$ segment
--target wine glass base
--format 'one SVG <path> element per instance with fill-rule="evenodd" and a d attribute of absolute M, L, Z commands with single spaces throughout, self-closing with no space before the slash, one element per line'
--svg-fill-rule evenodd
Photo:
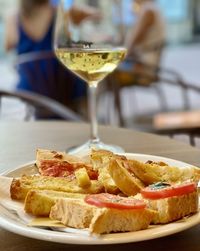
<path fill-rule="evenodd" d="M 125 152 L 124 149 L 118 146 L 114 145 L 109 145 L 104 143 L 100 141 L 89 141 L 80 146 L 71 148 L 67 151 L 69 154 L 76 155 L 81 157 L 82 156 L 88 155 L 91 151 L 92 149 L 96 150 L 100 150 L 101 149 L 110 151 L 114 153 L 123 153 Z"/>

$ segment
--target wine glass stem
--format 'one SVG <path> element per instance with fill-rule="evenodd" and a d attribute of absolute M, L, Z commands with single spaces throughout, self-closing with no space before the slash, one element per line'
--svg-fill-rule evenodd
<path fill-rule="evenodd" d="M 98 132 L 97 112 L 97 87 L 98 83 L 94 82 L 96 83 L 89 84 L 89 110 L 91 126 L 91 136 L 90 138 L 91 142 L 96 143 L 99 141 Z"/>

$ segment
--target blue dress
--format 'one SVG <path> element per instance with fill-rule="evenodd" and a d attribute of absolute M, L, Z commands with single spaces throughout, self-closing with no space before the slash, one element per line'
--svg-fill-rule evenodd
<path fill-rule="evenodd" d="M 81 98 L 86 95 L 86 84 L 81 80 L 65 68 L 56 58 L 57 57 L 53 57 L 49 59 L 44 59 L 37 61 L 31 61 L 27 63 L 21 64 L 18 65 L 19 81 L 17 85 L 17 90 L 22 90 L 31 91 L 43 95 L 47 96 L 56 100 L 65 105 L 69 105 L 75 100 Z M 20 55 L 32 52 L 52 52 L 53 50 L 52 39 L 53 41 L 53 32 L 55 17 L 53 17 L 51 23 L 47 32 L 44 36 L 40 41 L 36 41 L 27 35 L 22 26 L 19 18 L 18 23 L 18 27 L 19 41 L 16 49 L 18 55 Z"/>

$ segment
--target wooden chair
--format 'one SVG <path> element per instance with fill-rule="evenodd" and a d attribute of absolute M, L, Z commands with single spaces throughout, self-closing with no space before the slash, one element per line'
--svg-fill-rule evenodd
<path fill-rule="evenodd" d="M 23 116 L 19 116 L 23 118 L 24 121 L 43 119 L 49 119 L 51 118 L 75 121 L 81 121 L 82 119 L 80 116 L 70 109 L 56 101 L 42 95 L 31 93 L 33 92 L 17 91 L 12 91 L 0 90 L 0 109 L 1 115 L 3 112 L 3 98 L 11 98 L 17 100 L 19 100 L 24 104 L 25 108 L 23 111 L 24 112 Z"/>
<path fill-rule="evenodd" d="M 187 135 L 189 138 L 189 142 L 192 146 L 196 146 L 196 142 L 195 139 L 200 137 L 200 109 L 191 109 L 188 97 L 189 92 L 193 92 L 200 95 L 200 87 L 196 85 L 194 85 L 190 83 L 185 83 L 183 80 L 180 84 L 185 91 L 185 95 L 186 101 L 185 108 L 187 108 L 182 110 L 183 111 L 161 113 L 157 114 L 153 117 L 153 132 L 163 135 L 169 135 L 170 137 L 174 137 L 178 135 Z"/>
<path fill-rule="evenodd" d="M 133 127 L 138 129 L 147 131 L 158 134 L 165 135 L 172 137 L 182 134 L 188 135 L 190 144 L 194 146 L 196 137 L 200 137 L 200 109 L 195 110 L 190 108 L 189 92 L 194 92 L 200 95 L 200 87 L 186 82 L 181 75 L 173 70 L 163 67 L 157 67 L 149 65 L 144 64 L 141 62 L 137 62 L 141 64 L 143 69 L 146 68 L 146 70 L 138 74 L 137 80 L 139 81 L 130 86 L 137 86 L 137 85 L 142 88 L 150 88 L 153 86 L 157 88 L 157 93 L 158 97 L 163 104 L 161 107 L 161 111 L 155 114 L 150 114 L 150 118 L 147 123 L 149 124 L 133 123 Z M 122 103 L 121 96 L 120 94 L 122 89 L 129 86 L 124 86 L 120 83 L 118 76 L 119 69 L 110 77 L 109 82 L 112 87 L 111 89 L 113 93 L 114 97 L 115 107 L 117 111 L 118 115 L 120 119 L 120 126 L 125 126 L 126 122 L 121 109 Z M 177 111 L 172 111 L 167 107 L 167 103 L 165 99 L 168 95 L 162 92 L 162 86 L 163 84 L 171 86 L 175 88 L 180 88 L 182 96 L 182 108 Z M 145 82 L 149 84 L 144 85 L 141 83 L 145 83 Z M 134 72 L 132 77 L 135 77 Z"/>
<path fill-rule="evenodd" d="M 122 108 L 121 91 L 125 88 L 134 88 L 134 87 L 146 89 L 147 91 L 150 87 L 155 91 L 156 97 L 159 103 L 159 108 L 161 112 L 168 112 L 168 106 L 165 93 L 164 92 L 162 86 L 163 83 L 173 85 L 177 87 L 178 86 L 181 90 L 182 97 L 183 101 L 183 110 L 189 109 L 189 103 L 187 93 L 187 88 L 184 84 L 182 76 L 176 72 L 170 69 L 167 69 L 163 67 L 154 66 L 145 64 L 143 62 L 137 61 L 137 66 L 141 67 L 141 71 L 137 71 L 137 73 L 131 70 L 128 73 L 129 78 L 134 80 L 132 82 L 130 81 L 127 85 L 120 81 L 121 80 L 120 75 L 125 73 L 119 68 L 112 75 L 108 77 L 107 81 L 109 85 L 110 91 L 113 93 L 114 97 L 115 108 L 116 108 L 118 114 L 120 126 L 126 126 L 126 122 L 124 117 L 122 113 Z"/>
<path fill-rule="evenodd" d="M 119 126 L 126 126 L 125 120 L 123 116 L 121 107 L 122 107 L 121 94 L 122 89 L 127 88 L 131 88 L 135 87 L 140 88 L 148 88 L 153 87 L 157 95 L 160 105 L 162 111 L 166 111 L 166 101 L 162 91 L 159 85 L 154 85 L 158 83 L 158 76 L 159 68 L 156 66 L 148 65 L 137 58 L 133 56 L 129 55 L 122 64 L 122 65 L 117 68 L 113 73 L 107 77 L 106 81 L 106 85 L 107 91 L 114 94 L 114 105 L 117 111 L 119 119 Z M 151 46 L 151 48 L 147 48 L 146 52 L 155 53 L 158 59 L 158 64 L 159 66 L 162 56 L 163 50 L 165 46 L 165 42 L 162 42 Z"/>
<path fill-rule="evenodd" d="M 189 142 L 192 146 L 196 145 L 195 137 L 200 137 L 200 109 L 191 109 L 190 104 L 189 97 L 188 93 L 193 92 L 200 95 L 200 87 L 187 82 L 181 77 L 178 73 L 168 69 L 162 68 L 158 70 L 165 74 L 159 76 L 159 80 L 164 83 L 177 87 L 181 88 L 182 92 L 183 106 L 181 110 L 177 111 L 167 111 L 155 114 L 152 118 L 152 123 L 148 130 L 154 133 L 162 135 L 167 135 L 173 137 L 180 135 L 185 135 L 189 137 Z M 167 75 L 170 76 L 171 77 L 167 77 Z"/>
<path fill-rule="evenodd" d="M 200 137 L 200 110 L 193 110 L 189 111 L 175 112 L 165 113 L 161 113 L 154 116 L 153 121 L 153 128 L 155 133 L 162 135 L 169 135 L 170 137 L 174 137 L 178 135 L 186 135 L 189 137 L 189 141 L 192 146 L 196 145 L 195 139 L 196 137 Z"/>

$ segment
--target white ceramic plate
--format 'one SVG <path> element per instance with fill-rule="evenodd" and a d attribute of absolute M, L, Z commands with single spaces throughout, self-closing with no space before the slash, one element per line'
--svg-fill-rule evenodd
<path fill-rule="evenodd" d="M 148 240 L 170 235 L 187 229 L 192 227 L 200 223 L 200 212 L 194 215 L 179 221 L 173 223 L 162 225 L 154 226 L 150 226 L 148 229 L 134 232 L 122 233 L 107 234 L 99 236 L 93 236 L 88 234 L 84 231 L 75 230 L 70 233 L 47 229 L 38 228 L 34 227 L 27 227 L 25 222 L 18 216 L 13 212 L 8 210 L 1 206 L 0 207 L 0 226 L 14 233 L 33 238 L 43 240 L 54 242 L 72 244 L 84 244 L 91 245 L 108 244 L 127 243 Z M 145 161 L 149 160 L 156 161 L 162 161 L 170 165 L 177 166 L 181 168 L 190 167 L 191 165 L 178 161 L 171 159 L 156 156 L 137 154 L 133 154 L 127 153 L 126 155 L 129 159 L 134 158 L 145 162 Z M 12 177 L 17 177 L 24 173 L 29 174 L 33 174 L 36 170 L 34 167 L 34 165 L 30 163 L 13 170 L 5 175 Z"/>

